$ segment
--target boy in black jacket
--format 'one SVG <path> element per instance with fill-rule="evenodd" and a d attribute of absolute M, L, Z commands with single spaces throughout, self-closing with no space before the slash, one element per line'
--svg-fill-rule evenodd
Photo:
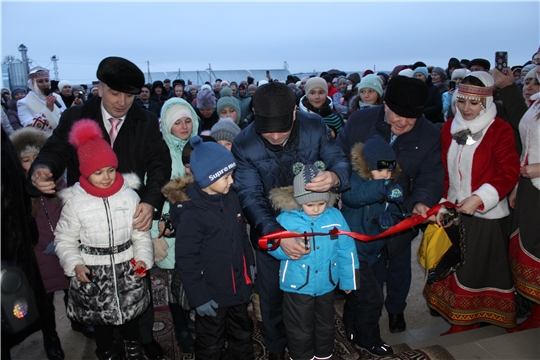
<path fill-rule="evenodd" d="M 247 235 L 243 214 L 236 191 L 232 186 L 232 173 L 236 166 L 233 155 L 221 145 L 211 142 L 203 143 L 201 137 L 195 136 L 190 142 L 194 149 L 190 161 L 190 167 L 194 178 L 190 182 L 187 178 L 175 179 L 168 185 L 175 186 L 177 195 L 171 208 L 171 218 L 176 230 L 176 261 L 179 273 L 191 307 L 196 309 L 196 331 L 195 354 L 197 359 L 219 359 L 223 345 L 227 339 L 231 357 L 235 359 L 254 359 L 254 351 L 252 341 L 252 320 L 248 313 L 247 306 L 252 296 L 254 269 L 255 269 L 253 251 Z"/>

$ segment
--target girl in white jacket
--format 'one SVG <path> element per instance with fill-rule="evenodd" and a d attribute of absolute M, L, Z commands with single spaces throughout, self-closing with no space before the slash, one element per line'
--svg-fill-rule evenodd
<path fill-rule="evenodd" d="M 98 359 L 109 359 L 118 357 L 121 350 L 116 347 L 113 338 L 113 328 L 118 326 L 125 341 L 127 359 L 140 359 L 138 317 L 149 305 L 149 290 L 142 279 L 146 274 L 145 270 L 153 267 L 153 250 L 149 232 L 140 232 L 132 228 L 133 217 L 140 198 L 131 187 L 141 184 L 135 175 L 123 176 L 116 172 L 118 160 L 110 145 L 104 140 L 99 125 L 92 119 L 79 120 L 73 127 L 68 141 L 77 148 L 81 175 L 77 184 L 59 193 L 64 205 L 55 233 L 55 250 L 66 275 L 71 277 L 67 313 L 69 318 L 80 322 L 94 325 Z"/>

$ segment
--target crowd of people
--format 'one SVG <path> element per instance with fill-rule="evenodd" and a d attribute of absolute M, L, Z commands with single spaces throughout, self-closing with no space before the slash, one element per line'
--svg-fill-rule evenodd
<path fill-rule="evenodd" d="M 334 346 L 334 304 L 336 295 L 345 296 L 343 321 L 348 341 L 375 356 L 393 355 L 393 348 L 382 340 L 379 321 L 383 307 L 389 314 L 389 332 L 405 332 L 407 297 L 411 283 L 411 243 L 423 227 L 413 227 L 370 242 L 356 241 L 339 231 L 378 236 L 412 215 L 447 228 L 458 223 L 445 220 L 451 212 L 466 234 L 466 262 L 442 280 L 426 284 L 423 292 L 432 316 L 441 316 L 452 326 L 442 335 L 471 330 L 487 322 L 512 332 L 540 326 L 540 230 L 536 217 L 540 210 L 540 49 L 525 66 L 495 68 L 486 59 L 460 60 L 452 57 L 445 68 L 421 63 L 396 66 L 390 74 L 329 72 L 301 78 L 274 79 L 233 81 L 221 80 L 199 86 L 176 79 L 146 83 L 142 71 L 126 58 L 103 58 L 97 69 L 98 82 L 89 89 L 63 80 L 52 85 L 47 68 L 30 69 L 27 88 L 2 89 L 2 263 L 21 267 L 38 301 L 43 344 L 49 360 L 65 359 L 55 323 L 54 294 L 61 290 L 72 329 L 95 339 L 98 359 L 163 359 L 163 350 L 152 334 L 154 316 L 150 277 L 156 266 L 167 274 L 167 299 L 179 348 L 201 359 L 220 359 L 225 348 L 233 359 L 254 359 L 252 316 L 247 311 L 256 290 L 268 359 L 319 359 L 331 359 Z M 13 333 L 2 328 L 2 358 L 10 359 L 10 348 L 24 339 L 28 331 Z M 443 207 L 428 216 L 429 209 L 443 202 L 454 204 L 455 209 Z"/>

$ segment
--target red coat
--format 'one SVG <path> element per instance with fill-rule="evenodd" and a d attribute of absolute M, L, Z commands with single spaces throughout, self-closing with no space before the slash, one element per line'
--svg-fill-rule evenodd
<path fill-rule="evenodd" d="M 511 126 L 499 118 L 495 118 L 493 122 L 484 130 L 484 134 L 475 148 L 472 158 L 458 148 L 457 155 L 452 152 L 456 151 L 451 149 L 451 145 L 458 146 L 452 138 L 450 131 L 453 119 L 448 120 L 444 125 L 441 131 L 442 161 L 445 171 L 444 185 L 445 189 L 444 198 L 452 202 L 459 201 L 474 194 L 478 195 L 484 202 L 475 215 L 486 218 L 499 218 L 508 215 L 508 209 L 505 198 L 515 186 L 519 178 L 519 157 L 515 150 L 515 143 Z M 457 161 L 460 171 L 448 171 Z"/>

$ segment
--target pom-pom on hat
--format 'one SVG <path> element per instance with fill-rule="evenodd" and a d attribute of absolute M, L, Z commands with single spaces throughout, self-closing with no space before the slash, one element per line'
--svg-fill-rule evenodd
<path fill-rule="evenodd" d="M 231 152 L 221 145 L 213 142 L 203 142 L 202 138 L 198 136 L 191 137 L 190 143 L 193 148 L 193 151 L 190 158 L 190 168 L 193 174 L 195 180 L 201 188 L 206 188 L 218 180 L 223 176 L 232 171 L 236 168 L 236 163 L 234 157 Z"/>
<path fill-rule="evenodd" d="M 197 108 L 200 109 L 215 109 L 217 101 L 213 91 L 210 91 L 202 90 L 198 92 L 197 97 Z"/>
<path fill-rule="evenodd" d="M 293 166 L 293 171 L 296 175 L 293 180 L 294 196 L 297 203 L 301 205 L 314 201 L 323 200 L 329 202 L 329 192 L 313 192 L 305 189 L 306 184 L 310 183 L 312 179 L 316 177 L 319 173 L 325 169 L 325 165 L 321 160 L 314 163 L 305 165 L 301 163 L 295 163 Z"/>
<path fill-rule="evenodd" d="M 224 118 L 226 119 L 221 119 L 211 128 L 210 135 L 212 137 L 217 141 L 223 140 L 224 141 L 228 141 L 232 143 L 235 137 L 239 134 L 241 130 L 234 122 L 232 118 Z"/>
<path fill-rule="evenodd" d="M 387 168 L 394 169 L 395 167 L 396 156 L 391 146 L 386 142 L 379 135 L 375 135 L 366 141 L 362 150 L 362 155 L 368 164 L 370 171 L 383 169 Z M 380 162 L 395 162 L 390 166 Z"/>
<path fill-rule="evenodd" d="M 192 152 L 193 152 L 193 148 L 189 142 L 187 142 L 184 147 L 182 151 L 182 162 L 184 166 L 189 165 Z M 213 137 L 205 135 L 200 135 L 201 138 L 203 142 L 212 142 L 216 143 L 216 141 Z"/>
<path fill-rule="evenodd" d="M 418 118 L 422 115 L 424 106 L 428 97 L 428 87 L 424 82 L 418 79 L 405 77 L 406 76 L 396 76 L 389 81 L 386 91 L 384 103 L 390 108 L 390 110 L 398 115 L 407 118 Z"/>
<path fill-rule="evenodd" d="M 296 106 L 296 97 L 286 84 L 276 82 L 272 82 L 258 87 L 253 96 L 252 100 L 255 116 L 254 124 L 256 132 L 260 133 L 281 132 L 286 132 L 292 129 L 293 123 L 293 113 Z"/>
<path fill-rule="evenodd" d="M 79 169 L 82 176 L 87 178 L 99 169 L 110 166 L 118 169 L 118 160 L 116 155 L 112 149 L 110 144 L 106 142 L 103 138 L 102 130 L 96 122 L 90 119 L 83 119 L 76 122 L 73 126 L 69 136 L 69 141 L 77 150 L 79 162 Z"/>
<path fill-rule="evenodd" d="M 107 57 L 100 62 L 97 71 L 97 78 L 102 82 L 112 89 L 124 93 L 138 95 L 145 82 L 144 74 L 135 64 L 128 60 L 120 57 Z"/>
<path fill-rule="evenodd" d="M 310 91 L 315 88 L 321 88 L 326 92 L 324 93 L 328 94 L 328 86 L 327 81 L 320 77 L 314 77 L 309 79 L 306 83 L 304 87 L 306 95 L 307 93 L 308 95 Z"/>

